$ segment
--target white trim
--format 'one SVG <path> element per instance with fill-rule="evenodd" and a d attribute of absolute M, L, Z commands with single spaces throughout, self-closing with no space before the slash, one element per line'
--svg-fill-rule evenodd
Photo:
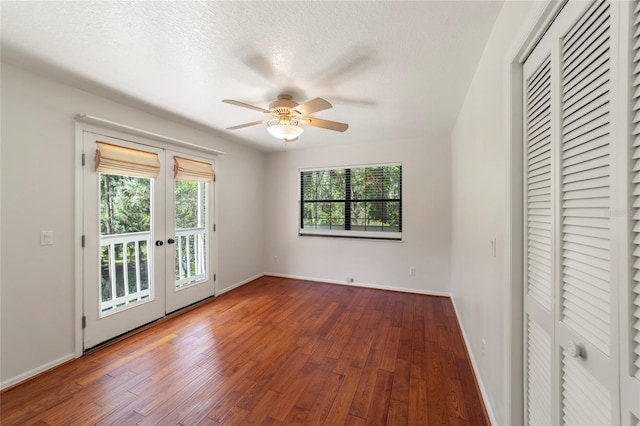
<path fill-rule="evenodd" d="M 409 288 L 390 286 L 384 286 L 373 284 L 353 282 L 355 283 L 348 283 L 342 280 L 337 280 L 325 278 L 314 277 L 310 277 L 288 274 L 283 274 L 270 272 L 266 272 L 262 275 L 277 277 L 319 282 L 322 283 L 336 284 L 355 287 L 359 287 L 382 290 L 396 291 L 401 292 L 435 296 L 451 297 L 451 293 L 426 290 L 422 290 Z"/>
<path fill-rule="evenodd" d="M 52 361 L 30 370 L 8 379 L 0 383 L 0 390 L 4 389 L 24 381 L 37 375 L 53 368 L 68 361 L 72 360 L 76 358 L 74 353 L 71 353 Z"/>
<path fill-rule="evenodd" d="M 224 152 L 208 147 L 159 134 L 108 120 L 90 115 L 82 114 L 75 115 L 75 120 L 86 123 L 100 126 L 106 128 L 124 132 L 130 134 L 168 143 L 175 146 L 178 146 L 205 151 L 217 155 L 221 155 L 225 154 Z"/>
<path fill-rule="evenodd" d="M 506 219 L 505 238 L 506 244 L 503 275 L 504 279 L 503 297 L 505 301 L 503 319 L 505 325 L 504 352 L 505 365 L 504 378 L 504 423 L 509 424 L 524 424 L 524 383 L 523 350 L 524 346 L 523 301 L 524 257 L 523 248 L 523 220 L 522 181 L 523 107 L 522 96 L 523 90 L 522 65 L 562 8 L 566 0 L 544 0 L 536 5 L 522 24 L 523 29 L 505 57 L 506 76 L 505 143 L 506 167 L 505 171 L 506 191 Z"/>
<path fill-rule="evenodd" d="M 469 358 L 471 362 L 472 368 L 478 384 L 483 401 L 489 417 L 490 422 L 493 426 L 498 424 L 495 417 L 485 386 L 484 386 L 480 372 L 472 352 L 470 343 L 464 328 L 455 300 L 452 295 L 451 299 L 457 319 L 463 338 Z"/>
<path fill-rule="evenodd" d="M 260 273 L 230 286 L 218 291 L 215 296 L 219 296 L 223 294 L 250 282 L 260 278 L 266 275 L 268 275 L 264 273 Z"/>
<path fill-rule="evenodd" d="M 217 182 L 217 176 L 221 175 L 219 169 L 220 165 L 220 161 L 214 161 L 214 181 L 212 182 L 213 190 L 212 211 L 213 209 L 212 237 L 212 248 L 213 252 L 212 257 L 211 273 L 215 274 L 214 287 L 214 296 L 218 295 L 219 281 L 220 272 L 219 269 L 219 226 L 220 228 L 219 219 L 219 188 Z"/>
<path fill-rule="evenodd" d="M 333 229 L 310 229 L 302 228 L 298 230 L 299 236 L 312 236 L 352 238 L 398 241 L 402 241 L 402 232 L 368 231 L 345 230 Z"/>
<path fill-rule="evenodd" d="M 83 183 L 83 168 L 81 161 L 84 146 L 83 139 L 84 126 L 81 123 L 75 122 L 75 147 L 74 151 L 75 159 L 75 189 L 74 200 L 75 204 L 74 229 L 74 280 L 75 284 L 74 289 L 74 351 L 75 359 L 83 355 L 83 330 L 82 326 L 83 306 L 83 288 L 82 284 L 83 266 L 83 249 L 81 244 L 81 240 L 83 233 Z"/>

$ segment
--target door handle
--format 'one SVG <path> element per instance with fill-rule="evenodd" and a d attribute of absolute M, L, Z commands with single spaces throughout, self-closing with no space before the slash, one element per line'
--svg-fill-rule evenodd
<path fill-rule="evenodd" d="M 161 246 L 165 243 L 161 240 L 157 240 L 155 243 L 156 246 Z"/>
<path fill-rule="evenodd" d="M 583 346 L 572 341 L 571 340 L 568 344 L 567 349 L 567 354 L 572 357 L 576 357 L 584 358 L 585 352 Z"/>
<path fill-rule="evenodd" d="M 174 244 L 175 242 L 176 241 L 172 238 L 169 238 L 167 241 L 168 244 Z"/>

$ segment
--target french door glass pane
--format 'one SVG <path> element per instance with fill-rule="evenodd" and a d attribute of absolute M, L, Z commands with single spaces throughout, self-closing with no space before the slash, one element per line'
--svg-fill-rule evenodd
<path fill-rule="evenodd" d="M 207 256 L 207 213 L 206 209 L 207 201 L 207 183 L 191 181 L 175 180 L 175 228 L 176 232 L 175 245 L 175 288 L 181 288 L 198 282 L 207 278 L 207 266 L 206 262 Z"/>
<path fill-rule="evenodd" d="M 151 284 L 149 280 L 149 254 L 148 249 L 151 239 L 151 179 L 107 174 L 100 174 L 100 314 L 108 314 L 129 306 L 134 303 L 149 299 L 151 295 Z"/>

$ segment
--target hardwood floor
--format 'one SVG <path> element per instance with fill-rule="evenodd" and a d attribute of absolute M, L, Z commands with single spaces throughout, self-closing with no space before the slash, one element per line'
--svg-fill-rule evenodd
<path fill-rule="evenodd" d="M 470 365 L 451 302 L 448 298 L 434 297 L 270 277 L 262 277 L 194 309 L 161 322 L 139 333 L 52 370 L 0 394 L 0 420 L 3 425 L 137 424 L 188 425 L 326 424 L 331 425 L 414 425 L 427 424 L 480 425 L 489 424 Z"/>

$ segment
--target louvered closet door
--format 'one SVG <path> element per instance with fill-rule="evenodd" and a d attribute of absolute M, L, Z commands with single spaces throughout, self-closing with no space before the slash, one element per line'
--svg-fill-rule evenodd
<path fill-rule="evenodd" d="M 611 96 L 612 38 L 610 1 L 567 3 L 525 64 L 525 141 L 527 145 L 525 162 L 526 230 L 525 362 L 526 384 L 526 421 L 530 424 L 608 425 L 619 423 L 617 296 L 614 268 L 611 214 L 614 205 L 611 190 L 614 165 L 611 152 Z M 550 90 L 544 99 L 550 112 L 548 146 L 540 144 L 543 126 L 539 127 L 539 99 L 535 96 L 538 76 L 546 75 L 548 68 Z M 548 149 L 548 163 L 539 169 L 536 155 L 540 149 Z M 549 233 L 539 233 L 538 228 L 548 229 Z M 541 187 L 550 198 L 542 198 Z"/>
<path fill-rule="evenodd" d="M 560 180 L 558 197 L 560 221 L 557 243 L 559 252 L 558 289 L 558 320 L 556 330 L 556 341 L 559 347 L 559 379 L 561 387 L 561 418 L 563 423 L 580 425 L 591 424 L 601 425 L 619 423 L 618 393 L 617 310 L 617 297 L 612 250 L 612 223 L 611 212 L 615 210 L 612 197 L 613 168 L 612 163 L 612 52 L 611 5 L 609 1 L 596 1 L 588 4 L 585 11 L 568 20 L 572 23 L 559 39 L 559 121 L 560 139 L 558 157 Z"/>
<path fill-rule="evenodd" d="M 554 396 L 552 390 L 553 353 L 552 346 L 554 330 L 553 301 L 555 297 L 553 283 L 553 236 L 554 232 L 553 207 L 554 180 L 551 155 L 555 145 L 552 126 L 555 126 L 554 109 L 551 100 L 555 89 L 551 76 L 552 62 L 549 49 L 538 48 L 528 59 L 524 67 L 525 133 L 524 161 L 526 246 L 525 251 L 526 268 L 525 275 L 526 290 L 524 294 L 525 322 L 525 372 L 527 379 L 527 385 L 525 391 L 528 423 L 534 425 L 547 425 L 552 423 L 553 401 Z M 548 35 L 539 45 L 549 45 Z"/>
<path fill-rule="evenodd" d="M 621 364 L 622 396 L 622 421 L 634 425 L 640 426 L 640 1 L 636 0 L 628 4 L 628 9 L 622 10 L 629 15 L 629 19 L 622 20 L 630 25 L 625 32 L 629 34 L 630 52 L 628 63 L 628 68 L 630 75 L 628 79 L 631 83 L 629 108 L 630 164 L 631 168 L 629 190 L 632 215 L 630 226 L 631 263 L 629 277 L 629 287 L 622 292 L 622 316 L 621 321 L 623 334 Z M 628 299 L 631 303 L 623 303 Z"/>

